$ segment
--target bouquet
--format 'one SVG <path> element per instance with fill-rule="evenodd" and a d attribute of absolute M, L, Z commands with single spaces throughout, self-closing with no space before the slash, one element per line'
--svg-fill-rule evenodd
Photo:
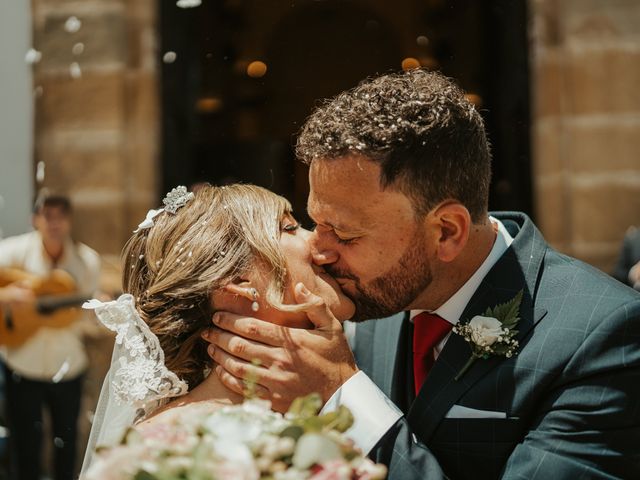
<path fill-rule="evenodd" d="M 144 429 L 130 428 L 119 445 L 99 450 L 95 461 L 85 476 L 85 480 L 257 480 L 261 479 L 282 480 L 304 479 L 315 480 L 373 480 L 386 478 L 386 468 L 364 457 L 343 434 L 354 422 L 351 413 L 344 406 L 335 412 L 319 415 L 322 402 L 318 395 L 296 399 L 285 416 L 272 411 L 268 401 L 256 399 L 245 400 L 243 404 L 222 407 L 212 413 L 195 413 L 184 408 L 189 413 L 172 422 L 153 424 Z"/>

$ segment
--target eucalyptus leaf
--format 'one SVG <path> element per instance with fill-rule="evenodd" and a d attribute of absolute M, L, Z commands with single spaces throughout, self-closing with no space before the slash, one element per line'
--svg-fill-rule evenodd
<path fill-rule="evenodd" d="M 304 434 L 304 430 L 301 426 L 297 425 L 292 425 L 287 427 L 280 433 L 281 438 L 282 437 L 288 437 L 292 438 L 296 441 Z"/>
<path fill-rule="evenodd" d="M 340 406 L 337 410 L 330 412 L 319 417 L 325 425 L 325 428 L 334 429 L 342 433 L 349 429 L 353 424 L 354 418 L 350 410 L 344 406 Z"/>
<path fill-rule="evenodd" d="M 134 477 L 134 480 L 159 480 L 158 477 L 144 470 L 139 470 Z"/>
<path fill-rule="evenodd" d="M 321 396 L 317 392 L 309 395 L 295 399 L 290 406 L 288 413 L 298 417 L 305 418 L 315 416 L 321 409 L 323 404 Z"/>
<path fill-rule="evenodd" d="M 319 417 L 315 417 L 311 416 L 302 420 L 301 424 L 305 431 L 306 432 L 322 432 L 324 425 L 322 421 Z"/>

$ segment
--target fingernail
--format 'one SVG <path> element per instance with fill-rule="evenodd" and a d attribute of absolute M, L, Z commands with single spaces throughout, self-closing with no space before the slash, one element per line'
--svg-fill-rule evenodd
<path fill-rule="evenodd" d="M 213 323 L 217 325 L 220 321 L 220 314 L 217 312 L 216 312 L 213 317 Z"/>
<path fill-rule="evenodd" d="M 307 296 L 311 293 L 309 291 L 304 284 L 300 284 L 302 285 L 300 291 L 304 296 Z"/>
<path fill-rule="evenodd" d="M 209 329 L 205 330 L 201 333 L 201 337 L 206 340 L 210 339 L 209 338 Z"/>
<path fill-rule="evenodd" d="M 212 356 L 214 355 L 215 351 L 215 347 L 213 345 L 209 345 L 207 349 L 209 355 Z"/>

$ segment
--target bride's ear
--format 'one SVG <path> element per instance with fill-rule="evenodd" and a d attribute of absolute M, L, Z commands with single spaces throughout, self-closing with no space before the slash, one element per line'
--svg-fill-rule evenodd
<path fill-rule="evenodd" d="M 255 301 L 257 296 L 257 291 L 252 285 L 251 281 L 242 281 L 239 283 L 229 283 L 222 288 L 227 292 L 236 295 L 241 296 L 251 301 Z"/>

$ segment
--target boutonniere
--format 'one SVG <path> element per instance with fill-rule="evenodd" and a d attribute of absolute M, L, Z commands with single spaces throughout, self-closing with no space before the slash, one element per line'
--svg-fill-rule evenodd
<path fill-rule="evenodd" d="M 523 295 L 522 289 L 511 301 L 487 309 L 484 314 L 473 317 L 468 323 L 460 324 L 453 327 L 453 332 L 460 335 L 470 344 L 472 355 L 460 371 L 455 377 L 456 382 L 461 378 L 477 359 L 487 359 L 493 356 L 503 356 L 510 358 L 515 354 L 520 342 L 514 338 L 518 332 L 515 328 L 520 320 L 520 306 Z"/>

